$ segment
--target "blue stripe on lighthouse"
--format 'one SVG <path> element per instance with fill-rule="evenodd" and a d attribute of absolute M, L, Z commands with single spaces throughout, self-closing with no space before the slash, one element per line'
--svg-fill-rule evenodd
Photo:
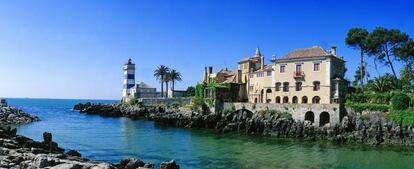
<path fill-rule="evenodd" d="M 127 74 L 126 77 L 128 79 L 135 79 L 135 75 L 133 74 Z"/>
<path fill-rule="evenodd" d="M 124 84 L 123 87 L 124 85 L 124 89 L 129 89 L 133 87 L 135 85 L 133 84 Z"/>

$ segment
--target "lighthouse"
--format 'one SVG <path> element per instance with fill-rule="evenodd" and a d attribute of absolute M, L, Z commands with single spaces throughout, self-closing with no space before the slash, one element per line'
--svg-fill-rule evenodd
<path fill-rule="evenodd" d="M 130 58 L 127 63 L 123 66 L 124 74 L 125 78 L 123 82 L 122 103 L 123 102 L 125 102 L 129 100 L 129 98 L 133 97 L 134 93 L 131 92 L 131 90 L 135 85 L 135 64 L 131 62 L 133 61 Z"/>

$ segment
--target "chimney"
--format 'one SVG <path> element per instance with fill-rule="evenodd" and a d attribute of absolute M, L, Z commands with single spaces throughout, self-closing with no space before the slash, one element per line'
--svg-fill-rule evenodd
<path fill-rule="evenodd" d="M 207 82 L 208 78 L 209 78 L 207 72 L 207 67 L 205 67 L 204 72 L 204 77 L 203 82 Z"/>
<path fill-rule="evenodd" d="M 332 46 L 331 49 L 331 54 L 335 56 L 336 56 L 336 49 L 337 47 L 336 46 Z"/>
<path fill-rule="evenodd" d="M 261 56 L 261 68 L 263 71 L 264 67 L 264 58 L 265 57 Z"/>
<path fill-rule="evenodd" d="M 213 67 L 211 66 L 208 67 L 209 71 L 208 70 L 209 74 L 212 74 L 213 72 Z"/>

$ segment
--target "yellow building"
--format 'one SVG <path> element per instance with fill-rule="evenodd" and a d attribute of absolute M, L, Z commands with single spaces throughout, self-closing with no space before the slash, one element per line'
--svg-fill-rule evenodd
<path fill-rule="evenodd" d="M 332 47 L 330 51 L 325 50 L 318 46 L 309 48 L 298 49 L 291 52 L 278 59 L 272 57 L 270 64 L 266 64 L 263 56 L 258 48 L 257 48 L 254 56 L 245 58 L 238 62 L 238 69 L 233 71 L 223 69 L 216 73 L 212 73 L 212 67 L 206 68 L 203 82 L 231 83 L 241 85 L 237 100 L 244 100 L 253 103 L 276 103 L 325 104 L 340 103 L 344 99 L 347 88 L 347 82 L 344 78 L 345 68 L 345 61 L 336 55 L 336 47 Z"/>

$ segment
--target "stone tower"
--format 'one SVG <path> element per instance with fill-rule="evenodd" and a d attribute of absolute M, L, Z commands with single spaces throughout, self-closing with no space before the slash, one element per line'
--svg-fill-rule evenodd
<path fill-rule="evenodd" d="M 124 78 L 123 85 L 122 100 L 123 102 L 127 101 L 129 97 L 132 97 L 133 93 L 131 93 L 131 87 L 132 89 L 135 85 L 135 64 L 131 62 L 133 61 L 130 58 L 126 64 L 125 64 L 123 68 L 124 72 L 125 80 Z"/>

